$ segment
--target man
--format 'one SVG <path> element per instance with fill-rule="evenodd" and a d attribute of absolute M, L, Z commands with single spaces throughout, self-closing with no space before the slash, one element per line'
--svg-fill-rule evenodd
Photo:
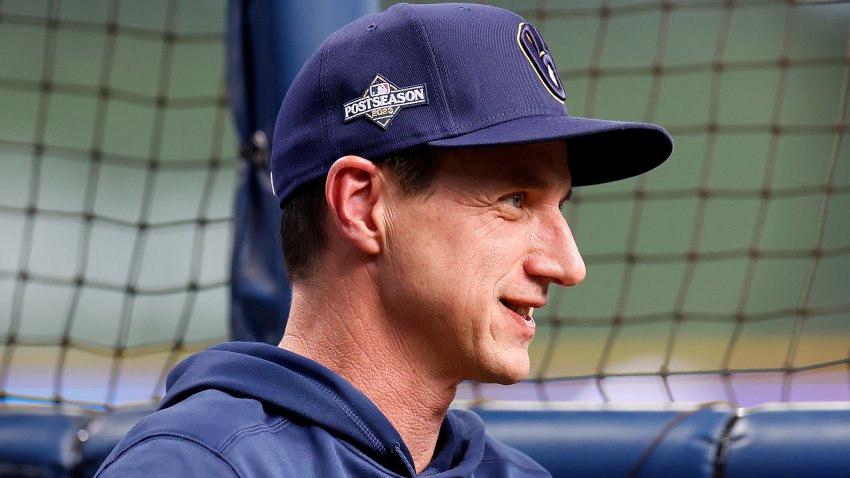
<path fill-rule="evenodd" d="M 449 4 L 436 6 L 399 5 L 349 24 L 329 38 L 303 68 L 282 104 L 275 131 L 271 181 L 284 214 L 281 231 L 284 253 L 293 286 L 291 311 L 280 347 L 257 344 L 222 344 L 192 357 L 173 370 L 159 411 L 139 422 L 105 462 L 98 476 L 453 476 L 549 476 L 528 457 L 487 436 L 479 419 L 472 412 L 448 409 L 460 381 L 469 380 L 507 384 L 521 380 L 529 371 L 528 347 L 535 333 L 533 309 L 545 305 L 549 285 L 574 286 L 583 280 L 586 270 L 561 209 L 574 187 L 630 177 L 655 167 L 668 157 L 673 146 L 667 133 L 658 126 L 567 117 L 564 87 L 540 32 L 512 13 L 487 6 Z"/>

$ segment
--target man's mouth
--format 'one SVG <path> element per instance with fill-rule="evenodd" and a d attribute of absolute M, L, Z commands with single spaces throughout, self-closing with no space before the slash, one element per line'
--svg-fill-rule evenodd
<path fill-rule="evenodd" d="M 507 308 L 511 310 L 517 314 L 521 316 L 527 321 L 531 321 L 534 319 L 532 317 L 534 309 L 533 307 L 526 305 L 521 305 L 512 303 L 503 299 L 500 299 L 500 303 Z"/>

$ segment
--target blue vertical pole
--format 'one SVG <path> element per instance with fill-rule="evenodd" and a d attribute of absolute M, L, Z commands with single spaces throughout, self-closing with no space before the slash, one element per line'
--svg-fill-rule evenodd
<path fill-rule="evenodd" d="M 228 93 L 241 146 L 234 214 L 234 238 L 231 265 L 231 333 L 233 339 L 277 344 L 285 327 L 291 296 L 290 285 L 284 268 L 279 239 L 280 211 L 270 188 L 268 161 L 272 135 L 279 107 L 287 89 L 305 61 L 326 37 L 346 23 L 365 14 L 377 11 L 378 0 L 231 0 L 228 9 Z"/>

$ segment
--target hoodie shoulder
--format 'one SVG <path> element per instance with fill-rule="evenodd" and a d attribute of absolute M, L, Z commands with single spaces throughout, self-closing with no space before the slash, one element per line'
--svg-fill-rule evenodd
<path fill-rule="evenodd" d="M 284 437 L 292 421 L 285 415 L 267 413 L 262 403 L 254 399 L 235 397 L 221 391 L 211 389 L 202 391 L 167 408 L 161 409 L 141 419 L 116 447 L 102 466 L 98 478 L 149 476 L 202 476 L 212 478 L 241 476 L 236 472 L 245 468 L 243 461 L 253 461 L 259 466 L 264 466 L 273 456 L 265 454 L 257 443 L 270 440 L 279 446 L 286 446 L 292 437 Z M 145 465 L 153 462 L 162 473 L 152 473 Z"/>
<path fill-rule="evenodd" d="M 234 478 L 240 476 L 227 461 L 204 445 L 182 437 L 161 435 L 139 442 L 115 455 L 108 458 L 94 478 L 145 478 L 153 476 L 203 476 L 207 478 Z"/>
<path fill-rule="evenodd" d="M 140 438 L 162 434 L 176 434 L 201 443 L 218 452 L 225 452 L 229 445 L 241 435 L 266 431 L 279 431 L 290 423 L 287 417 L 278 413 L 269 415 L 260 401 L 249 397 L 244 398 L 232 396 L 219 390 L 209 389 L 195 394 L 181 402 L 160 410 L 142 419 L 127 437 L 136 436 Z"/>

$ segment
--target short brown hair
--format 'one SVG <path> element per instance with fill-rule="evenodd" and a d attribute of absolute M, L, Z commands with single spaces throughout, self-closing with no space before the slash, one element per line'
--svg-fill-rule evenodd
<path fill-rule="evenodd" d="M 280 229 L 281 245 L 290 282 L 309 278 L 315 269 L 319 258 L 327 243 L 325 224 L 328 218 L 328 208 L 324 196 L 326 175 L 299 186 L 291 195 L 284 206 Z M 424 194 L 428 191 L 436 174 L 440 159 L 438 150 L 424 146 L 416 146 L 372 160 L 375 164 L 388 173 L 406 196 L 412 197 Z"/>

